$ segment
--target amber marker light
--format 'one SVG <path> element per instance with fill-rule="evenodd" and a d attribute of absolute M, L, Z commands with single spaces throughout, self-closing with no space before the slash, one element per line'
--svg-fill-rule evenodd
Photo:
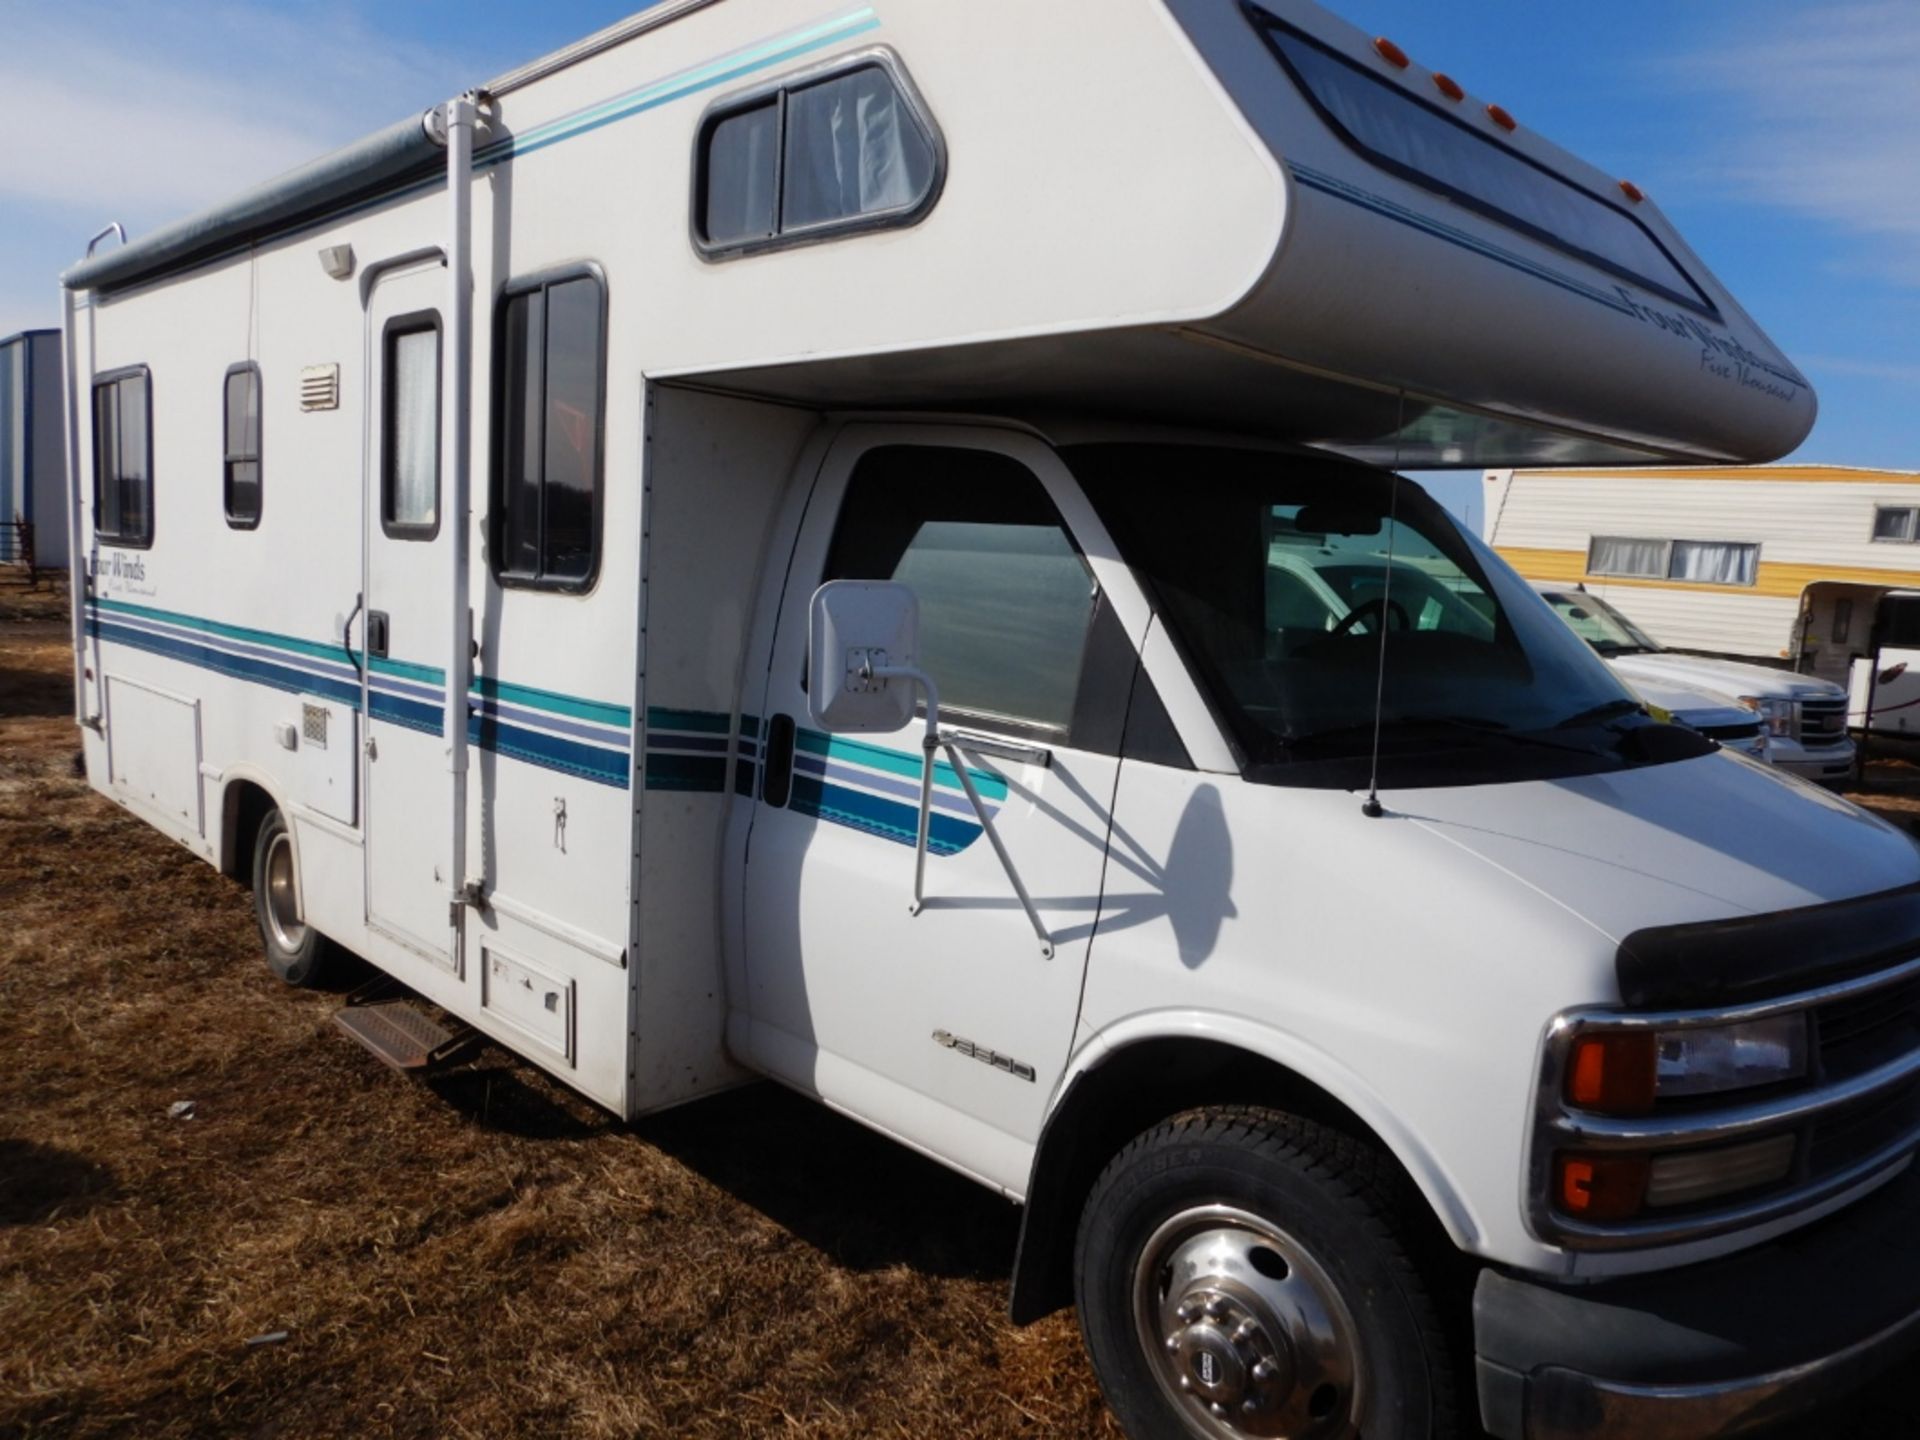
<path fill-rule="evenodd" d="M 1373 47 L 1380 57 L 1396 68 L 1405 69 L 1411 64 L 1409 58 L 1401 48 L 1388 38 L 1382 36 L 1374 38 Z"/>
<path fill-rule="evenodd" d="M 1621 191 L 1631 202 L 1636 204 L 1641 203 L 1645 197 L 1641 189 L 1630 180 L 1622 179 L 1617 182 Z"/>
<path fill-rule="evenodd" d="M 1567 1072 L 1566 1099 L 1575 1107 L 1612 1114 L 1642 1114 L 1654 1107 L 1657 1077 L 1657 1038 L 1652 1032 L 1605 1032 L 1583 1036 L 1574 1043 Z"/>
<path fill-rule="evenodd" d="M 1434 72 L 1431 78 L 1436 88 L 1450 101 L 1458 102 L 1464 99 L 1465 93 L 1462 87 L 1449 76 L 1441 72 Z"/>
<path fill-rule="evenodd" d="M 1486 115 L 1499 127 L 1510 132 L 1517 129 L 1517 122 L 1508 111 L 1496 104 L 1487 104 L 1486 109 Z"/>
<path fill-rule="evenodd" d="M 1644 1155 L 1589 1154 L 1574 1152 L 1556 1156 L 1554 1193 L 1557 1207 L 1567 1215 L 1586 1221 L 1619 1221 L 1639 1214 L 1644 1205 L 1651 1163 Z"/>

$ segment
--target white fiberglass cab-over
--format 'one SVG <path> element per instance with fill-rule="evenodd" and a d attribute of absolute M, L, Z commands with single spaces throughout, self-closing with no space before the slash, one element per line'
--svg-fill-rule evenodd
<path fill-rule="evenodd" d="M 1920 849 L 1873 817 L 1648 715 L 1614 675 L 1493 552 L 1388 467 L 1761 461 L 1797 445 L 1815 413 L 1807 385 L 1645 196 L 1305 0 L 672 0 L 208 213 L 86 258 L 67 273 L 76 712 L 92 784 L 253 888 L 270 963 L 299 984 L 351 949 L 413 992 L 406 1005 L 349 1005 L 341 1023 L 395 1060 L 430 1060 L 431 1038 L 468 1025 L 626 1117 L 772 1076 L 1023 1204 L 1011 1308 L 1021 1321 L 1073 1303 L 1119 1425 L 1137 1437 L 1718 1434 L 1812 1408 L 1898 1356 L 1920 1313 L 1911 1157 L 1920 1134 Z"/>

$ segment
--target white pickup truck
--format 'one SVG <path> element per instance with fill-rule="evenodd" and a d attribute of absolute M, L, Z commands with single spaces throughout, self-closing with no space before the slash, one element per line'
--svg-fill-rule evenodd
<path fill-rule="evenodd" d="M 1564 583 L 1537 582 L 1535 586 L 1559 615 L 1644 697 L 1703 729 L 1691 714 L 1661 700 L 1650 687 L 1677 686 L 1757 717 L 1766 742 L 1766 759 L 1780 768 L 1826 785 L 1842 784 L 1854 769 L 1855 749 L 1847 728 L 1847 692 L 1833 683 L 1756 664 L 1670 652 L 1603 598 Z"/>

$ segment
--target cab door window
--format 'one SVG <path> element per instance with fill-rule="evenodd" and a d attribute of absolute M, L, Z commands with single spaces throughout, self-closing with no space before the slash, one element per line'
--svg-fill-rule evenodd
<path fill-rule="evenodd" d="M 1090 570 L 1038 479 L 1015 459 L 985 450 L 893 445 L 873 450 L 860 460 L 849 480 L 823 578 L 893 580 L 914 588 L 920 604 L 921 663 L 939 686 L 942 711 L 979 724 L 1065 740 L 1072 724 L 1096 593 Z"/>

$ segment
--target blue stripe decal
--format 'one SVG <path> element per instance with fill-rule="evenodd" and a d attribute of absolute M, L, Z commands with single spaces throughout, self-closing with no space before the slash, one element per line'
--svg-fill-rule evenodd
<path fill-rule="evenodd" d="M 505 724 L 491 716 L 476 714 L 469 719 L 469 741 L 502 755 L 623 789 L 628 787 L 627 755 L 541 732 Z"/>
<path fill-rule="evenodd" d="M 85 624 L 88 635 L 287 693 L 315 695 L 358 709 L 362 698 L 357 679 L 344 678 L 340 664 L 318 658 L 324 647 L 271 634 L 117 602 L 90 605 Z M 469 740 L 494 753 L 620 788 L 629 786 L 626 733 L 598 731 L 548 715 L 513 708 L 510 721 L 489 701 L 479 700 L 469 722 Z M 434 737 L 443 734 L 443 700 L 429 688 L 376 674 L 370 678 L 368 701 L 370 717 Z M 533 726 L 575 731 L 603 744 L 589 744 Z M 395 661 L 392 669 L 405 673 L 441 673 Z M 611 709 L 595 702 L 571 701 L 581 709 Z M 548 694 L 504 685 L 518 695 Z M 552 695 L 554 701 L 570 701 L 571 697 Z"/>
<path fill-rule="evenodd" d="M 902 845 L 913 846 L 917 841 L 918 807 L 826 783 L 797 772 L 793 779 L 790 808 L 800 814 L 846 826 Z M 969 846 L 982 834 L 979 826 L 936 812 L 930 816 L 929 853 L 941 857 L 955 855 Z"/>
<path fill-rule="evenodd" d="M 290 693 L 316 694 L 358 708 L 359 688 L 291 666 L 257 660 L 196 643 L 127 627 L 96 617 L 88 620 L 88 633 L 93 636 Z"/>

